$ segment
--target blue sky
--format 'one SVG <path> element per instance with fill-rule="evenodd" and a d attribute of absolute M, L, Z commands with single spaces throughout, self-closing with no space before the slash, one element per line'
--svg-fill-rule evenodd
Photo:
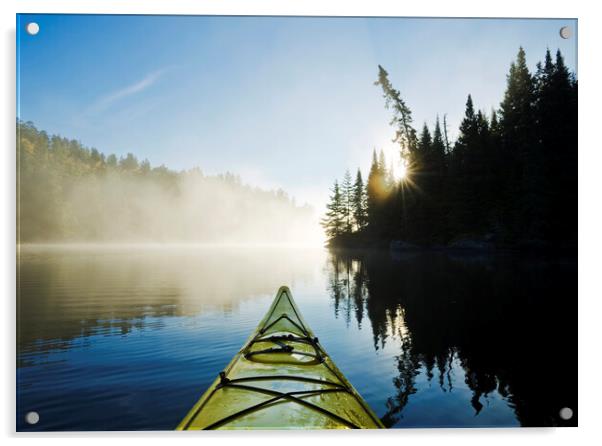
<path fill-rule="evenodd" d="M 199 166 L 205 173 L 235 172 L 250 184 L 270 188 L 282 187 L 299 201 L 322 208 L 333 180 L 342 176 L 346 168 L 367 172 L 373 148 L 383 148 L 391 159 L 396 151 L 387 111 L 379 89 L 373 85 L 379 63 L 389 71 L 390 78 L 413 112 L 416 129 L 434 123 L 436 115 L 447 114 L 451 137 L 456 136 L 468 93 L 472 94 L 476 106 L 488 112 L 499 105 L 505 86 L 506 73 L 520 46 L 524 46 L 530 68 L 543 58 L 546 48 L 562 50 L 569 68 L 576 70 L 576 37 L 564 41 L 559 35 L 560 26 L 570 25 L 576 35 L 577 21 L 558 19 L 517 20 L 443 19 L 153 16 L 20 15 L 17 20 L 18 68 L 18 116 L 44 130 L 80 140 L 85 145 L 120 155 L 131 152 L 155 165 L 164 164 L 177 170 Z M 41 25 L 39 35 L 29 36 L 24 26 L 33 20 Z"/>

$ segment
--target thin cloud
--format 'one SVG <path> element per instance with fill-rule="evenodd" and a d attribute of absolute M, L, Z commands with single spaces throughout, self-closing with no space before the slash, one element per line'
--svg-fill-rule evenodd
<path fill-rule="evenodd" d="M 127 97 L 143 91 L 155 84 L 163 75 L 168 70 L 165 68 L 148 74 L 144 78 L 137 82 L 106 95 L 98 100 L 90 109 L 90 111 L 98 113 L 110 108 L 114 103 Z"/>

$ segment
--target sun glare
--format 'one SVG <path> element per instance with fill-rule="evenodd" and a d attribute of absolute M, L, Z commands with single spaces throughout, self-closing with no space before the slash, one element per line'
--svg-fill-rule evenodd
<path fill-rule="evenodd" d="M 399 181 L 406 179 L 408 175 L 408 170 L 407 160 L 401 157 L 399 147 L 395 145 L 388 145 L 383 148 L 388 170 L 391 169 L 394 178 Z"/>
<path fill-rule="evenodd" d="M 400 180 L 402 180 L 406 178 L 408 173 L 407 162 L 405 159 L 401 159 L 399 163 L 398 164 L 397 172 L 394 172 L 395 176 Z"/>

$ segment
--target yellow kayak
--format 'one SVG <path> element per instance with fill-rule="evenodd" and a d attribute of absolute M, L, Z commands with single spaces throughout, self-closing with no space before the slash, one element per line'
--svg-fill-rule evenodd
<path fill-rule="evenodd" d="M 267 314 L 242 348 L 180 423 L 176 430 L 219 429 L 319 429 L 380 428 L 384 427 L 379 419 L 334 364 L 303 319 L 288 288 L 283 286 L 279 290 Z"/>

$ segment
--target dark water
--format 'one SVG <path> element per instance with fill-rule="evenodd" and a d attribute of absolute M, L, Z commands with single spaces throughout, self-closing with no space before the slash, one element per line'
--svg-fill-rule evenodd
<path fill-rule="evenodd" d="M 387 252 L 351 252 L 331 254 L 322 250 L 227 248 L 26 248 L 21 249 L 18 312 L 17 429 L 22 430 L 104 430 L 173 429 L 219 372 L 227 364 L 265 313 L 279 285 L 289 284 L 304 316 L 336 363 L 388 426 L 403 427 L 534 426 L 577 425 L 577 259 L 520 258 L 515 256 L 464 256 L 432 253 L 392 256 Z M 557 411 L 566 406 L 574 409 L 575 417 L 568 422 L 560 420 Z M 41 421 L 33 427 L 23 420 L 28 411 L 39 411 Z"/>

